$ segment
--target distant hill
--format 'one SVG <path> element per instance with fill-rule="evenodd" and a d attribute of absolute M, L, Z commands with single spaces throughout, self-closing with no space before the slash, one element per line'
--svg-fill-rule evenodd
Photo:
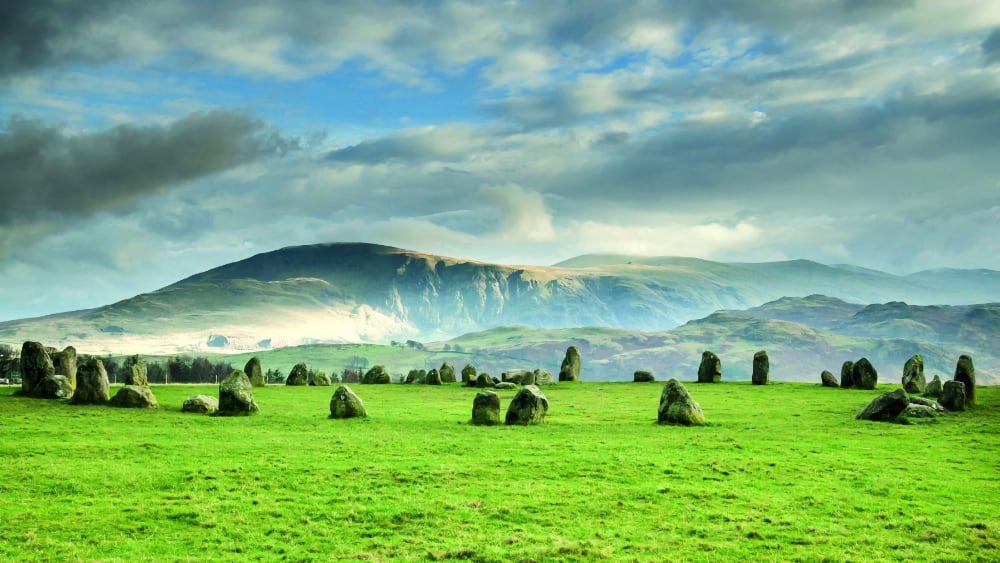
<path fill-rule="evenodd" d="M 840 301 L 816 302 L 774 318 L 829 327 L 818 320 L 845 314 L 858 304 L 903 301 L 910 303 L 959 305 L 1000 300 L 999 273 L 979 270 L 922 273 L 904 277 L 850 266 L 828 266 L 804 260 L 767 263 L 722 263 L 690 258 L 584 255 L 550 267 L 495 264 L 361 243 L 339 243 L 286 248 L 261 254 L 192 276 L 162 289 L 96 309 L 0 323 L 0 342 L 18 343 L 28 339 L 95 352 L 173 353 L 179 351 L 226 351 L 257 350 L 304 344 L 441 340 L 494 327 L 520 325 L 550 329 L 595 326 L 651 332 L 664 331 L 718 311 L 753 308 L 784 297 L 802 297 L 820 293 Z M 918 334 L 917 326 L 905 334 Z"/>

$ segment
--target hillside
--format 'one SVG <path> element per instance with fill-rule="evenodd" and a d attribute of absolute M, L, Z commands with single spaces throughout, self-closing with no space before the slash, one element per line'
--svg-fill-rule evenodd
<path fill-rule="evenodd" d="M 911 303 L 961 304 L 997 300 L 1000 290 L 991 271 L 950 271 L 904 277 L 848 266 L 828 266 L 804 260 L 768 263 L 721 263 L 689 258 L 586 255 L 550 267 L 495 264 L 438 256 L 372 244 L 341 243 L 286 248 L 261 254 L 198 274 L 159 290 L 96 309 L 0 323 L 0 341 L 16 344 L 28 339 L 95 352 L 173 353 L 180 351 L 248 351 L 314 343 L 387 343 L 393 340 L 440 340 L 499 326 L 521 325 L 552 329 L 586 326 L 599 326 L 653 332 L 671 329 L 719 310 L 747 309 L 784 297 L 806 296 L 821 293 L 846 302 L 869 303 L 905 300 Z M 786 319 L 805 323 L 849 311 L 853 305 L 815 305 L 813 313 L 797 312 Z"/>

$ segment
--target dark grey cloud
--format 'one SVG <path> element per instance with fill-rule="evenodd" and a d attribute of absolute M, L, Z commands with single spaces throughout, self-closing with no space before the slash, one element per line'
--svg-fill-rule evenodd
<path fill-rule="evenodd" d="M 1000 26 L 991 32 L 981 44 L 981 47 L 985 61 L 988 65 L 1000 64 Z"/>
<path fill-rule="evenodd" d="M 84 36 L 83 30 L 92 22 L 109 19 L 116 8 L 123 7 L 133 2 L 118 0 L 89 0 L 81 2 L 72 0 L 16 0 L 0 3 L 0 76 L 71 62 L 104 63 L 123 54 L 112 42 Z"/>
<path fill-rule="evenodd" d="M 194 113 L 167 126 L 122 125 L 105 131 L 74 136 L 42 121 L 11 117 L 0 128 L 0 168 L 4 173 L 0 180 L 0 227 L 40 220 L 86 216 L 192 180 L 295 148 L 295 144 L 262 121 L 242 112 L 217 110 L 205 113 Z"/>

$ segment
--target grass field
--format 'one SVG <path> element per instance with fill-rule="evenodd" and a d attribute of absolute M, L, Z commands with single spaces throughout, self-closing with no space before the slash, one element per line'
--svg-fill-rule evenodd
<path fill-rule="evenodd" d="M 197 393 L 216 394 L 215 386 L 153 386 L 161 405 L 158 411 L 123 410 L 13 397 L 14 387 L 0 389 L 0 560 L 475 560 L 479 561 L 622 560 L 999 560 L 1000 550 L 1000 387 L 982 387 L 976 411 L 946 415 L 936 424 L 910 426 L 856 421 L 853 416 L 881 391 L 825 389 L 811 384 L 775 384 L 761 388 L 739 383 L 688 386 L 712 425 L 695 428 L 656 426 L 656 408 L 662 384 L 584 383 L 545 387 L 551 408 L 545 425 L 531 427 L 475 427 L 467 424 L 475 391 L 457 386 L 352 386 L 367 404 L 368 420 L 329 420 L 328 404 L 334 388 L 272 386 L 254 391 L 262 413 L 250 418 L 220 418 L 180 413 L 183 399 Z M 515 392 L 499 391 L 504 410 Z"/>

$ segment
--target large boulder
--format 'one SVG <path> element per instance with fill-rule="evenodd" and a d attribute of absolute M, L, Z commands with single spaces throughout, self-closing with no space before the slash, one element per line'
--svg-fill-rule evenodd
<path fill-rule="evenodd" d="M 899 414 L 902 413 L 909 403 L 906 393 L 901 387 L 891 392 L 883 393 L 877 397 L 855 417 L 859 420 L 884 421 L 894 421 Z"/>
<path fill-rule="evenodd" d="M 292 369 L 287 377 L 285 382 L 286 386 L 307 386 L 309 382 L 308 379 L 308 366 L 304 363 L 299 363 L 294 365 Z"/>
<path fill-rule="evenodd" d="M 922 355 L 916 353 L 906 361 L 904 365 L 902 380 L 902 384 L 905 391 L 910 394 L 920 394 L 925 392 L 926 388 L 926 381 L 924 373 L 924 363 Z"/>
<path fill-rule="evenodd" d="M 206 414 L 212 414 L 219 410 L 219 402 L 215 397 L 199 394 L 187 398 L 183 403 L 181 410 L 182 412 Z"/>
<path fill-rule="evenodd" d="M 506 425 L 528 425 L 539 424 L 543 422 L 548 410 L 548 400 L 537 386 L 524 386 L 513 398 L 508 408 L 505 419 Z"/>
<path fill-rule="evenodd" d="M 501 382 L 509 382 L 520 385 L 534 384 L 534 375 L 531 371 L 519 369 L 512 370 L 509 370 L 501 374 Z M 530 380 L 526 382 L 526 378 L 530 378 Z"/>
<path fill-rule="evenodd" d="M 424 383 L 428 385 L 442 385 L 442 381 L 440 373 L 437 369 L 432 369 L 427 372 L 426 377 Z"/>
<path fill-rule="evenodd" d="M 496 425 L 500 423 L 500 400 L 498 395 L 492 391 L 479 391 L 474 399 L 473 406 L 471 424 L 476 425 Z"/>
<path fill-rule="evenodd" d="M 699 404 L 690 395 L 684 385 L 672 377 L 666 383 L 661 393 L 658 410 L 658 424 L 673 424 L 689 426 L 703 425 L 705 421 L 704 415 Z"/>
<path fill-rule="evenodd" d="M 455 369 L 453 365 L 447 362 L 443 362 L 441 366 L 438 371 L 442 383 L 456 383 L 456 376 Z"/>
<path fill-rule="evenodd" d="M 49 375 L 42 379 L 42 381 L 35 387 L 34 396 L 38 398 L 49 399 L 70 399 L 74 392 L 72 385 L 67 377 L 63 375 Z"/>
<path fill-rule="evenodd" d="M 940 397 L 942 393 L 943 389 L 943 384 L 941 379 L 939 375 L 935 374 L 931 381 L 928 383 L 924 392 L 924 395 L 928 397 Z"/>
<path fill-rule="evenodd" d="M 763 350 L 754 353 L 752 368 L 752 376 L 751 380 L 753 385 L 766 385 L 769 381 L 769 360 L 767 352 Z"/>
<path fill-rule="evenodd" d="M 853 379 L 855 388 L 867 390 L 873 390 L 876 388 L 878 375 L 874 367 L 867 358 L 863 357 L 853 364 Z"/>
<path fill-rule="evenodd" d="M 426 372 L 423 370 L 411 369 L 404 380 L 404 384 L 423 384 L 426 380 Z"/>
<path fill-rule="evenodd" d="M 332 381 L 330 376 L 323 371 L 318 371 L 314 376 L 313 380 L 312 385 L 317 386 L 332 386 Z"/>
<path fill-rule="evenodd" d="M 552 384 L 554 380 L 553 375 L 549 370 L 540 368 L 533 371 L 535 385 L 548 385 Z"/>
<path fill-rule="evenodd" d="M 22 379 L 20 394 L 33 397 L 38 395 L 36 389 L 46 377 L 55 375 L 54 367 L 51 358 L 43 345 L 39 342 L 25 341 L 22 346 L 19 364 L 19 369 Z"/>
<path fill-rule="evenodd" d="M 836 377 L 830 372 L 825 370 L 821 372 L 821 383 L 823 387 L 830 387 L 835 388 L 839 387 Z"/>
<path fill-rule="evenodd" d="M 468 364 L 461 370 L 462 383 L 468 385 L 475 382 L 477 374 L 476 368 L 472 364 Z"/>
<path fill-rule="evenodd" d="M 249 379 L 242 370 L 233 370 L 219 385 L 219 405 L 215 416 L 245 416 L 259 413 L 259 408 L 255 401 L 253 394 L 253 387 Z"/>
<path fill-rule="evenodd" d="M 965 400 L 966 406 L 974 406 L 976 403 L 976 382 L 975 371 L 971 356 L 965 355 L 961 355 L 957 362 L 955 371 L 954 380 L 964 383 L 965 387 Z"/>
<path fill-rule="evenodd" d="M 158 408 L 158 402 L 149 387 L 127 385 L 119 389 L 115 396 L 110 399 L 109 405 L 116 407 L 127 408 L 145 408 L 154 409 Z"/>
<path fill-rule="evenodd" d="M 390 375 L 383 365 L 376 365 L 367 371 L 363 377 L 361 383 L 364 384 L 387 384 L 391 383 L 391 379 Z"/>
<path fill-rule="evenodd" d="M 109 381 L 104 364 L 101 360 L 92 357 L 79 367 L 77 373 L 77 385 L 70 400 L 70 404 L 106 404 L 110 400 L 109 387 Z"/>
<path fill-rule="evenodd" d="M 482 372 L 477 375 L 476 383 L 476 387 L 483 388 L 493 388 L 495 385 L 495 383 L 488 373 Z"/>
<path fill-rule="evenodd" d="M 655 382 L 655 378 L 652 372 L 644 370 L 636 370 L 633 375 L 633 382 L 641 383 L 646 382 Z"/>
<path fill-rule="evenodd" d="M 127 385 L 148 386 L 148 372 L 146 363 L 143 361 L 136 361 L 129 366 L 125 374 L 124 384 Z"/>
<path fill-rule="evenodd" d="M 252 387 L 261 387 L 266 386 L 266 379 L 263 374 L 260 361 L 258 357 L 254 356 L 248 360 L 243 369 L 244 372 L 250 380 Z"/>
<path fill-rule="evenodd" d="M 950 411 L 964 411 L 967 403 L 966 392 L 966 387 L 964 383 L 960 381 L 946 381 L 943 385 L 943 390 L 938 402 L 941 406 Z"/>
<path fill-rule="evenodd" d="M 698 383 L 713 383 L 721 381 L 722 371 L 722 366 L 721 361 L 712 351 L 704 351 L 698 371 Z"/>
<path fill-rule="evenodd" d="M 77 350 L 72 346 L 68 346 L 62 351 L 58 351 L 50 353 L 55 375 L 64 375 L 69 381 L 71 386 L 75 389 L 77 382 L 78 365 Z"/>
<path fill-rule="evenodd" d="M 842 365 L 841 372 L 840 387 L 849 389 L 855 387 L 854 376 L 854 361 L 845 361 Z"/>
<path fill-rule="evenodd" d="M 330 414 L 329 418 L 341 419 L 345 418 L 366 417 L 367 413 L 362 401 L 349 387 L 341 384 L 335 391 L 331 399 L 330 406 Z"/>
<path fill-rule="evenodd" d="M 567 349 L 559 371 L 558 381 L 580 381 L 581 359 L 579 351 L 576 346 L 570 346 Z"/>

